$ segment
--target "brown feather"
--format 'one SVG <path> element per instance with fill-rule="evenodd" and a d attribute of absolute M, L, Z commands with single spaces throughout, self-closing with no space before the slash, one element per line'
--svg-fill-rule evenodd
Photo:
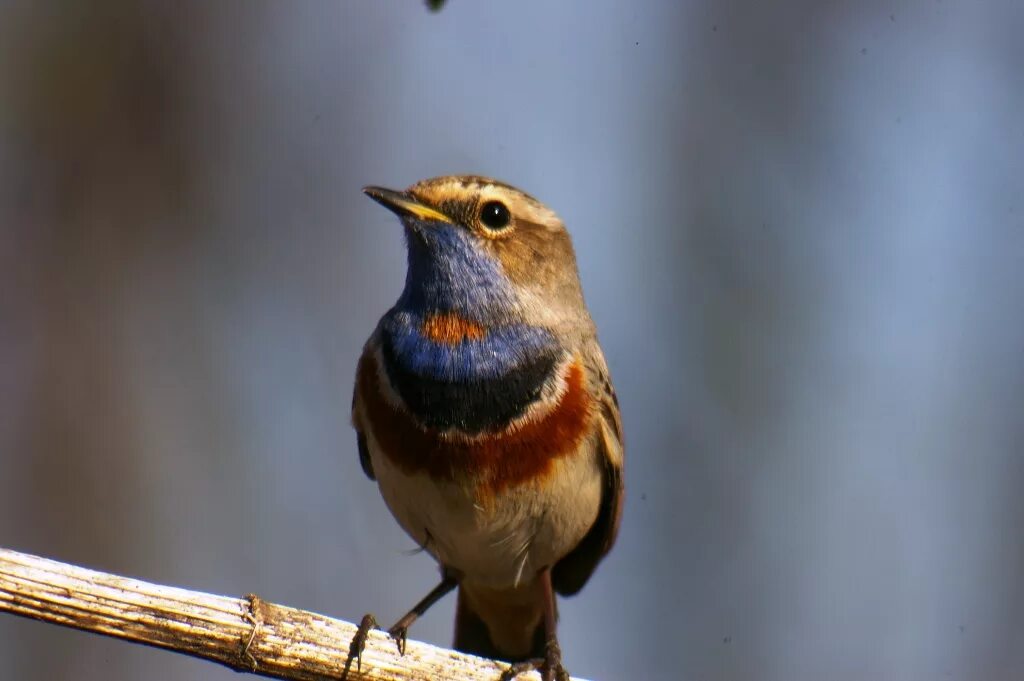
<path fill-rule="evenodd" d="M 376 481 L 376 477 L 373 469 L 372 462 L 367 446 L 366 439 L 362 426 L 358 417 L 358 411 L 357 407 L 359 399 L 358 381 L 353 392 L 351 411 L 351 421 L 357 436 L 357 447 L 360 464 L 365 475 L 371 480 Z"/>
<path fill-rule="evenodd" d="M 486 588 L 476 584 L 465 583 L 460 586 L 457 605 L 454 647 L 460 651 L 513 662 L 543 656 L 545 644 L 543 626 L 544 598 L 539 579 L 515 588 L 498 590 Z"/>
<path fill-rule="evenodd" d="M 608 553 L 616 539 L 621 519 L 624 499 L 623 468 L 623 439 L 620 413 L 616 396 L 600 351 L 594 348 L 587 356 L 593 388 L 598 394 L 599 405 L 597 443 L 602 462 L 602 476 L 603 485 L 601 502 L 597 517 L 592 527 L 576 547 L 552 568 L 552 581 L 555 589 L 559 594 L 567 596 L 577 593 L 586 583 L 602 558 Z"/>
<path fill-rule="evenodd" d="M 382 395 L 376 363 L 370 356 L 364 356 L 358 369 L 357 390 L 365 408 L 365 417 L 384 455 L 408 474 L 422 472 L 437 480 L 471 479 L 477 481 L 477 492 L 482 502 L 509 487 L 528 482 L 541 482 L 553 471 L 555 459 L 575 453 L 590 430 L 592 401 L 584 383 L 584 371 L 579 363 L 572 363 L 565 374 L 566 389 L 557 405 L 541 418 L 526 422 L 516 429 L 471 438 L 421 427 L 403 410 L 390 404 Z"/>

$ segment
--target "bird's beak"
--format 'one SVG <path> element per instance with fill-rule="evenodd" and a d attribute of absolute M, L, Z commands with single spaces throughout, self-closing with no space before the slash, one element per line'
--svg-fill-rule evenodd
<path fill-rule="evenodd" d="M 451 218 L 431 207 L 422 203 L 405 192 L 401 192 L 374 186 L 367 186 L 361 190 L 371 198 L 401 217 L 411 217 L 418 220 L 451 223 Z"/>

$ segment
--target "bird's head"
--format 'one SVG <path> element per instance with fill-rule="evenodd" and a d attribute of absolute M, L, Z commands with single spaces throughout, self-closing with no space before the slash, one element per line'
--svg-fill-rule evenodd
<path fill-rule="evenodd" d="M 586 332 L 592 324 L 584 306 L 571 239 L 557 214 L 529 195 L 502 182 L 475 176 L 445 176 L 421 181 L 402 191 L 367 186 L 363 192 L 398 215 L 407 235 L 409 268 L 405 288 L 397 307 L 418 314 L 450 313 L 486 326 L 519 323 L 551 329 Z"/>

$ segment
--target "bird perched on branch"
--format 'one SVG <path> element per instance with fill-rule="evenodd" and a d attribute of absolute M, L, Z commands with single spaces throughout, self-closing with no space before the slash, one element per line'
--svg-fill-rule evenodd
<path fill-rule="evenodd" d="M 408 271 L 403 292 L 370 336 L 358 365 L 352 413 L 362 468 L 378 485 L 386 504 L 403 529 L 440 564 L 440 584 L 389 630 L 402 651 L 408 626 L 447 592 L 459 587 L 454 647 L 466 652 L 513 662 L 508 678 L 527 668 L 538 668 L 546 680 L 566 677 L 557 640 L 555 594 L 572 595 L 581 589 L 616 538 L 623 500 L 623 443 L 618 404 L 593 323 L 585 305 L 570 237 L 557 215 L 528 194 L 500 182 L 472 175 L 425 179 L 402 192 L 367 186 L 363 192 L 398 215 L 404 228 L 408 250 Z M 374 618 L 367 615 L 354 645 L 357 658 Z"/>

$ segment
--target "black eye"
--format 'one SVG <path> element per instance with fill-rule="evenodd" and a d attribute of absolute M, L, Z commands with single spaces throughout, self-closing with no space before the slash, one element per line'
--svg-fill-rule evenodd
<path fill-rule="evenodd" d="M 502 203 L 498 201 L 489 201 L 482 206 L 480 216 L 481 222 L 487 227 L 494 230 L 499 230 L 508 226 L 511 218 L 508 208 Z"/>

